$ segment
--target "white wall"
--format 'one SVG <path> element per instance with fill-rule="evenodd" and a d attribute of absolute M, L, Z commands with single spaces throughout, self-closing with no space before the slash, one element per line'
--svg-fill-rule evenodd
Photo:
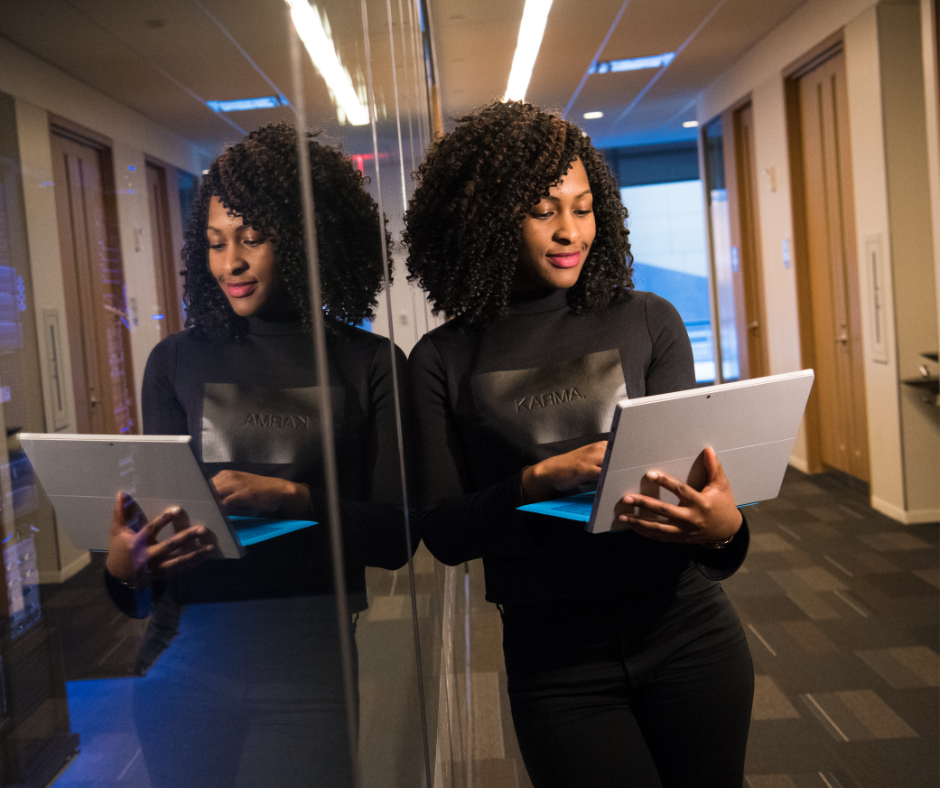
<path fill-rule="evenodd" d="M 887 185 L 891 276 L 894 294 L 896 363 L 890 364 L 899 380 L 919 379 L 918 367 L 925 361 L 920 353 L 936 349 L 938 326 L 929 179 L 926 171 L 927 149 L 919 6 L 915 4 L 880 4 L 877 9 L 878 48 L 881 77 L 881 103 L 885 143 L 884 156 Z M 883 511 L 911 523 L 940 519 L 940 412 L 922 388 L 902 384 L 899 389 L 904 495 L 904 514 L 890 511 L 895 501 L 885 501 Z M 851 118 L 853 128 L 866 125 L 866 118 Z"/>
<path fill-rule="evenodd" d="M 696 115 L 702 124 L 749 95 L 754 108 L 756 166 L 760 175 L 757 203 L 762 247 L 771 372 L 785 372 L 801 367 L 799 323 L 794 270 L 784 265 L 782 247 L 785 239 L 793 250 L 793 225 L 783 70 L 832 35 L 843 30 L 860 267 L 867 239 L 879 238 L 889 296 L 887 321 L 889 364 L 880 364 L 871 359 L 872 318 L 867 275 L 860 273 L 872 482 L 872 504 L 904 523 L 940 519 L 940 448 L 936 408 L 922 406 L 919 392 L 899 384 L 900 377 L 912 376 L 911 363 L 917 352 L 931 349 L 937 338 L 937 288 L 934 274 L 928 181 L 922 164 L 927 155 L 923 84 L 918 76 L 910 78 L 911 62 L 920 74 L 919 19 L 917 1 L 877 4 L 872 0 L 809 0 L 700 94 Z M 801 439 L 794 448 L 794 465 L 806 467 L 806 443 Z"/>
<path fill-rule="evenodd" d="M 159 329 L 150 318 L 157 296 L 147 201 L 145 156 L 150 156 L 190 172 L 201 173 L 207 159 L 203 151 L 132 110 L 117 103 L 0 37 L 0 90 L 16 98 L 17 131 L 19 139 L 27 229 L 36 319 L 41 322 L 44 309 L 58 310 L 61 329 L 67 331 L 54 193 L 48 113 L 55 114 L 112 140 L 113 157 L 120 243 L 128 296 L 138 304 L 139 324 L 132 333 L 132 351 L 138 409 L 143 370 L 150 351 L 159 339 Z M 47 428 L 52 431 L 49 363 L 41 324 L 38 328 Z M 74 431 L 74 397 L 68 384 L 69 431 Z M 68 344 L 64 343 L 66 382 L 71 383 Z"/>

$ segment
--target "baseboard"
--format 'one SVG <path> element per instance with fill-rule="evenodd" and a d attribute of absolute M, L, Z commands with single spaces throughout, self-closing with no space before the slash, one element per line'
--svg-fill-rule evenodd
<path fill-rule="evenodd" d="M 872 508 L 905 525 L 909 525 L 940 522 L 940 508 L 912 510 L 908 511 L 872 495 L 871 502 Z"/>
<path fill-rule="evenodd" d="M 809 475 L 811 473 L 809 467 L 807 460 L 804 458 L 793 455 L 790 456 L 789 463 L 791 466 L 805 474 Z"/>
<path fill-rule="evenodd" d="M 60 583 L 64 582 L 75 575 L 91 563 L 91 553 L 86 551 L 64 567 L 58 570 L 39 570 L 39 580 L 40 584 L 54 583 Z"/>

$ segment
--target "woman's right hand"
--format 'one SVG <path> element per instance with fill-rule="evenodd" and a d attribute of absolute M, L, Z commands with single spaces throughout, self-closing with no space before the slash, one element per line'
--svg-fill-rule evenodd
<path fill-rule="evenodd" d="M 217 549 L 216 537 L 202 525 L 191 526 L 186 511 L 177 506 L 171 507 L 149 522 L 137 503 L 131 496 L 121 492 L 117 497 L 113 511 L 106 568 L 113 577 L 125 583 L 136 583 L 144 574 L 159 575 L 194 568 L 212 555 Z M 176 534 L 162 541 L 157 541 L 158 532 L 171 523 Z"/>
<path fill-rule="evenodd" d="M 525 469 L 522 478 L 522 491 L 525 504 L 535 503 L 557 497 L 559 493 L 568 493 L 585 484 L 593 484 L 598 481 L 608 441 L 602 441 L 587 445 L 573 451 L 549 458 Z"/>

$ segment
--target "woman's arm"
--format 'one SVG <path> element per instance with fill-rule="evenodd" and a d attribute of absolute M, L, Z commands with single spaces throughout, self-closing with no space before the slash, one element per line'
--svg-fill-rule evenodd
<path fill-rule="evenodd" d="M 165 579 L 170 573 L 193 567 L 204 561 L 215 548 L 212 537 L 203 526 L 191 527 L 185 512 L 177 507 L 166 511 L 150 521 L 128 494 L 120 493 L 114 509 L 105 572 L 106 588 L 116 606 L 129 617 L 140 618 L 148 616 L 165 589 Z M 153 350 L 145 368 L 142 396 L 145 434 L 188 435 L 187 415 L 176 398 L 173 383 L 176 364 L 175 344 L 172 340 L 162 342 Z M 170 523 L 178 533 L 163 542 L 157 542 L 157 534 Z"/>
<path fill-rule="evenodd" d="M 649 480 L 677 495 L 678 506 L 664 504 L 656 499 L 638 495 L 626 496 L 617 508 L 622 520 L 638 533 L 649 538 L 695 545 L 693 557 L 702 572 L 713 579 L 723 579 L 732 574 L 742 565 L 748 549 L 749 537 L 746 521 L 735 505 L 733 492 L 714 452 L 708 449 L 704 458 L 710 479 L 701 492 L 694 491 L 680 481 L 662 473 Z M 668 302 L 656 296 L 646 296 L 646 322 L 652 344 L 652 356 L 646 378 L 646 395 L 652 395 L 690 389 L 696 385 L 691 345 L 684 324 L 676 309 Z M 716 544 L 722 545 L 720 549 L 713 549 Z M 637 514 L 634 507 L 642 507 Z"/>
<path fill-rule="evenodd" d="M 414 402 L 420 484 L 422 537 L 432 554 L 445 564 L 454 565 L 480 557 L 486 552 L 508 554 L 525 551 L 530 545 L 524 515 L 514 510 L 522 504 L 522 470 L 485 490 L 465 493 L 471 487 L 463 446 L 448 402 L 446 373 L 443 362 L 432 340 L 425 336 L 415 347 L 409 359 L 409 368 Z"/>
<path fill-rule="evenodd" d="M 414 495 L 408 495 L 409 515 L 406 528 L 404 509 L 406 488 L 413 489 L 414 482 L 412 440 L 413 431 L 412 411 L 405 358 L 400 348 L 385 340 L 378 345 L 369 370 L 370 417 L 367 438 L 362 448 L 361 468 L 366 484 L 367 501 L 340 500 L 340 509 L 344 542 L 345 560 L 353 565 L 382 567 L 393 571 L 403 566 L 419 544 L 421 535 L 414 505 Z M 400 441 L 392 374 L 393 354 L 399 394 L 403 446 Z M 323 491 L 311 490 L 313 509 L 326 515 L 326 500 Z"/>

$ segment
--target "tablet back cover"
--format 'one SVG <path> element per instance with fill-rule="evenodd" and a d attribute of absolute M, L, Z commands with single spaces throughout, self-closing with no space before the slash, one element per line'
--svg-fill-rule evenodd
<path fill-rule="evenodd" d="M 701 453 L 711 445 L 721 462 L 739 506 L 777 497 L 814 378 L 813 370 L 804 371 L 631 400 L 622 400 L 618 406 L 588 529 L 594 533 L 618 529 L 614 519 L 614 506 L 627 493 L 657 494 L 668 503 L 676 503 L 677 497 L 653 484 L 641 490 L 641 479 L 649 469 L 664 472 L 701 489 L 707 480 Z"/>
<path fill-rule="evenodd" d="M 189 445 L 189 436 L 141 436 L 63 435 L 20 433 L 20 442 L 46 494 L 55 508 L 56 520 L 77 546 L 86 549 L 107 551 L 111 519 L 117 493 L 122 490 L 132 496 L 150 520 L 170 506 L 178 505 L 186 510 L 193 524 L 202 523 L 216 534 L 224 558 L 238 558 L 244 555 L 244 550 L 233 537 L 230 524 L 222 513 L 212 490 Z M 160 541 L 174 534 L 171 524 L 159 534 Z"/>

